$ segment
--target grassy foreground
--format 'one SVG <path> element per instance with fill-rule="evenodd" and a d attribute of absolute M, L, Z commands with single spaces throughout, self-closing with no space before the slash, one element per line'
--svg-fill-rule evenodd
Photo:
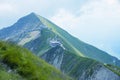
<path fill-rule="evenodd" d="M 44 61 L 39 58 L 26 49 L 23 48 L 19 46 L 9 43 L 1 41 L 0 42 L 0 80 L 70 80 L 69 78 L 64 75 L 59 71 L 52 66 L 48 64 Z"/>

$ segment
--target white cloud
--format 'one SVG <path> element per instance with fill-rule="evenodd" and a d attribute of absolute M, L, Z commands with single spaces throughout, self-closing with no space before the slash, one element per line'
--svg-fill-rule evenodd
<path fill-rule="evenodd" d="M 55 16 L 51 17 L 51 20 L 55 22 L 57 24 L 62 27 L 64 27 L 64 29 L 68 29 L 73 28 L 72 26 L 76 24 L 77 21 L 80 21 L 78 20 L 77 19 L 76 16 L 67 11 L 63 9 L 59 9 L 59 10 L 56 14 Z"/>
<path fill-rule="evenodd" d="M 16 0 L 0 0 L 0 28 L 3 28 L 4 26 L 8 26 L 12 24 L 18 20 L 19 18 L 31 13 L 32 12 L 34 12 L 44 17 L 47 17 L 47 19 L 49 15 L 50 17 L 57 9 L 61 7 L 69 9 L 68 8 L 71 7 L 70 9 L 75 9 L 73 8 L 77 6 L 76 5 L 74 6 L 73 4 L 75 4 L 77 2 L 81 3 L 82 4 L 85 0 L 83 1 L 79 0 L 81 1 L 75 0 L 58 0 L 60 1 L 53 0 L 47 1 L 49 0 L 18 0 L 20 1 Z M 73 5 L 72 7 L 71 5 L 72 5 Z"/>
<path fill-rule="evenodd" d="M 113 45 L 112 43 L 117 40 L 120 36 L 119 37 L 120 25 L 120 4 L 118 0 L 89 0 L 89 2 L 82 6 L 79 10 L 73 13 L 79 12 L 79 15 L 76 16 L 76 15 L 64 9 L 60 9 L 52 18 L 51 16 L 51 20 L 57 24 L 58 25 L 67 30 L 71 33 L 78 37 L 84 41 L 85 41 L 94 45 L 106 51 L 113 53 L 111 50 L 110 50 Z M 102 47 L 99 45 L 104 44 L 104 47 L 102 45 Z M 107 48 L 103 48 L 105 47 L 109 47 Z M 109 44 L 111 45 L 108 45 Z"/>
<path fill-rule="evenodd" d="M 12 9 L 13 9 L 11 5 L 7 4 L 0 4 L 0 12 L 7 11 L 12 11 Z"/>
<path fill-rule="evenodd" d="M 95 16 L 105 16 L 103 17 L 107 16 L 106 17 L 114 16 L 118 15 L 117 16 L 119 15 L 120 17 L 119 12 L 120 14 L 120 5 L 118 0 L 95 0 L 91 1 L 82 7 L 81 12 L 85 13 L 84 14 L 92 16 L 92 15 Z"/>
<path fill-rule="evenodd" d="M 0 3 L 0 14 L 4 15 L 5 13 L 9 14 L 7 13 L 14 12 L 16 10 L 15 7 L 10 4 L 6 3 Z"/>
<path fill-rule="evenodd" d="M 93 35 L 93 37 L 97 35 L 97 34 L 104 37 L 105 38 L 106 36 L 106 38 L 112 35 L 114 31 L 118 31 L 120 23 L 119 24 L 120 18 L 120 6 L 118 0 L 91 0 L 91 1 L 82 6 L 82 9 L 81 7 L 79 11 L 81 15 L 77 16 L 68 11 L 64 9 L 59 9 L 59 10 L 52 18 L 51 16 L 51 20 L 60 26 L 67 30 L 68 30 L 73 33 L 76 31 L 80 31 L 78 32 L 77 33 L 90 35 L 91 33 L 91 38 Z M 87 30 L 87 34 L 86 32 Z"/>
<path fill-rule="evenodd" d="M 34 0 L 36 1 L 32 0 L 21 0 L 19 1 L 15 0 L 9 1 L 11 0 L 0 0 L 0 29 L 4 27 L 10 26 L 11 25 L 15 23 L 18 19 L 26 15 L 31 13 L 32 12 L 36 12 L 40 14 L 43 10 L 43 13 L 47 7 L 49 7 L 50 4 L 49 4 L 47 0 Z"/>

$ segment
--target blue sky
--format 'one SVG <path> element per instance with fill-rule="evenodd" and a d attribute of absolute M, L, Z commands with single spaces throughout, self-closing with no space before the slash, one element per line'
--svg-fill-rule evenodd
<path fill-rule="evenodd" d="M 6 27 L 11 25 L 16 22 L 19 18 L 32 12 L 34 12 L 42 16 L 47 18 L 55 23 L 61 27 L 66 30 L 73 35 L 77 37 L 81 40 L 88 43 L 93 45 L 105 51 L 110 53 L 110 54 L 120 58 L 120 34 L 119 36 L 120 32 L 120 4 L 119 0 L 19 0 L 21 1 L 13 0 L 1 0 L 0 3 L 0 28 Z"/>

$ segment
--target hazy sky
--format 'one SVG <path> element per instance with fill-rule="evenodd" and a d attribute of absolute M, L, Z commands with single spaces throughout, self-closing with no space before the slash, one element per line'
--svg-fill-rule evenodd
<path fill-rule="evenodd" d="M 91 44 L 119 58 L 120 58 L 120 34 L 119 36 L 120 32 L 120 4 L 119 0 L 19 0 L 21 1 L 13 0 L 0 0 L 0 28 L 6 27 L 11 25 L 16 22 L 19 18 L 32 12 L 34 12 L 42 16 L 47 18 L 66 30 L 83 41 Z"/>

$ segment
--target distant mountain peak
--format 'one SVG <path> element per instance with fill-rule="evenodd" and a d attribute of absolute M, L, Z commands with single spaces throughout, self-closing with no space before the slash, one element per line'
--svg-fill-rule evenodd
<path fill-rule="evenodd" d="M 21 30 L 26 29 L 27 30 L 32 30 L 37 28 L 35 27 L 39 28 L 38 27 L 40 28 L 42 26 L 40 26 L 42 23 L 39 18 L 39 16 L 35 13 L 33 12 L 19 19 L 13 26 L 17 28 L 21 28 Z M 31 28 L 32 28 L 33 29 L 31 29 Z"/>
<path fill-rule="evenodd" d="M 33 12 L 32 12 L 29 14 L 25 16 L 30 17 L 34 17 L 39 19 L 37 14 Z"/>
<path fill-rule="evenodd" d="M 19 19 L 16 23 L 11 26 L 12 27 L 6 28 L 1 30 L 0 34 L 4 34 L 5 35 L 0 35 L 0 37 L 1 39 L 10 40 L 12 39 L 12 41 L 22 41 L 19 43 L 22 44 L 24 43 L 20 43 L 23 42 L 25 43 L 27 41 L 33 40 L 32 39 L 37 37 L 40 36 L 40 33 L 43 28 L 46 28 L 46 26 L 40 21 L 39 16 L 35 13 L 33 12 Z M 4 33 L 4 29 L 5 30 L 11 30 L 6 32 L 6 31 Z"/>
<path fill-rule="evenodd" d="M 30 15 L 36 15 L 36 13 L 35 12 L 31 12 Z"/>
<path fill-rule="evenodd" d="M 72 77 L 76 79 L 74 80 L 120 80 L 119 73 L 120 71 L 115 67 L 117 66 L 120 67 L 120 60 L 119 60 L 116 58 L 103 51 L 102 51 L 95 47 L 83 42 L 71 35 L 69 33 L 53 23 L 47 19 L 32 12 L 24 17 L 23 17 L 16 22 L 15 24 L 10 27 L 0 30 L 0 39 L 3 40 L 11 41 L 16 43 L 27 48 L 37 55 L 38 57 L 42 57 L 44 60 L 53 65 L 60 70 Z M 107 64 L 112 64 L 108 66 Z M 111 66 L 111 65 L 115 65 L 115 66 Z M 116 63 L 116 64 L 114 63 L 115 61 Z M 115 60 L 114 62 L 112 61 Z M 65 80 L 67 79 L 62 79 Z"/>
<path fill-rule="evenodd" d="M 33 13 L 33 12 L 29 14 L 24 17 L 21 18 L 17 21 L 23 20 L 30 21 L 31 20 L 35 20 L 33 21 L 38 20 L 39 20 L 38 15 L 37 17 L 36 13 Z"/>

